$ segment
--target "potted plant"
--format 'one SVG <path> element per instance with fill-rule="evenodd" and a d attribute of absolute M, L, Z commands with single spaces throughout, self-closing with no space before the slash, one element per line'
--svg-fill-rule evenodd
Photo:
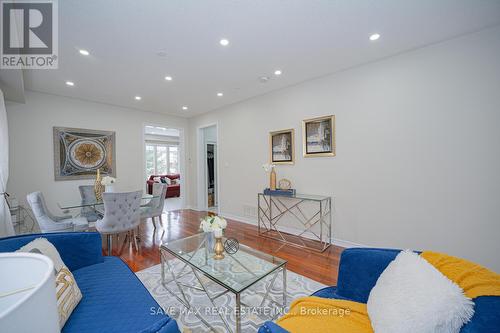
<path fill-rule="evenodd" d="M 113 177 L 107 176 L 102 178 L 101 185 L 105 186 L 105 192 L 114 192 L 114 185 L 116 181 L 117 180 Z"/>
<path fill-rule="evenodd" d="M 215 253 L 214 259 L 221 259 L 224 257 L 222 253 L 223 249 L 219 249 L 218 247 L 222 246 L 222 240 L 223 232 L 227 226 L 227 221 L 223 217 L 217 216 L 207 216 L 202 219 L 200 225 L 200 229 L 205 233 L 206 241 L 207 242 L 206 247 L 210 253 Z M 220 242 L 220 246 L 216 246 L 219 244 Z"/>

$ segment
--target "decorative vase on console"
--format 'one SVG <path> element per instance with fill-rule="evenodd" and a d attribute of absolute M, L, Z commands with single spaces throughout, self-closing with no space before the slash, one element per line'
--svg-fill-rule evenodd
<path fill-rule="evenodd" d="M 205 239 L 206 245 L 205 247 L 210 254 L 214 254 L 213 258 L 217 260 L 223 259 L 224 257 L 223 253 L 224 249 L 222 243 L 222 239 L 223 231 L 227 226 L 227 222 L 224 218 L 217 216 L 207 216 L 201 220 L 200 227 L 205 233 Z"/>
<path fill-rule="evenodd" d="M 270 189 L 272 190 L 276 190 L 276 175 L 275 168 L 273 167 L 270 174 Z"/>
<path fill-rule="evenodd" d="M 274 164 L 270 164 L 266 163 L 267 164 L 263 164 L 262 166 L 265 172 L 267 172 L 270 174 L 269 183 L 269 188 L 272 190 L 276 190 L 276 181 L 277 177 L 275 169 L 276 166 Z"/>
<path fill-rule="evenodd" d="M 100 169 L 97 169 L 96 178 L 94 185 L 94 189 L 95 195 L 97 201 L 101 201 L 102 199 L 102 194 L 104 191 L 104 186 L 101 184 L 102 180 L 100 172 Z"/>

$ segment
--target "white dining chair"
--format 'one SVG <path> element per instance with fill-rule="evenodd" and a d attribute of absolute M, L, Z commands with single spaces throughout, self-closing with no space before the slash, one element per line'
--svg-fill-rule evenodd
<path fill-rule="evenodd" d="M 153 225 L 154 229 L 156 229 L 155 218 L 159 219 L 161 225 L 163 225 L 162 216 L 164 205 L 167 188 L 167 184 L 157 183 L 153 183 L 153 189 L 152 194 L 154 198 L 146 205 L 143 207 L 141 207 L 141 219 L 146 219 L 151 218 Z"/>
<path fill-rule="evenodd" d="M 124 245 L 128 237 L 134 244 L 138 252 L 139 249 L 137 244 L 136 229 L 140 223 L 140 206 L 142 198 L 142 191 L 133 191 L 135 192 L 117 193 L 103 193 L 104 215 L 102 219 L 96 221 L 95 228 L 96 226 L 97 231 L 106 236 L 107 239 L 108 255 L 111 255 L 112 245 L 112 236 L 117 234 L 126 233 L 126 236 L 123 242 Z"/>
<path fill-rule="evenodd" d="M 84 205 L 91 204 L 97 202 L 95 194 L 94 185 L 79 185 L 79 190 L 83 206 Z M 86 218 L 88 222 L 94 222 L 99 219 L 99 215 L 93 207 L 86 206 L 81 208 L 81 216 Z"/>
<path fill-rule="evenodd" d="M 88 221 L 82 217 L 74 218 L 69 215 L 67 216 L 54 216 L 47 208 L 43 194 L 38 191 L 27 195 L 27 200 L 30 207 L 42 233 L 57 232 L 84 231 L 88 229 Z"/>

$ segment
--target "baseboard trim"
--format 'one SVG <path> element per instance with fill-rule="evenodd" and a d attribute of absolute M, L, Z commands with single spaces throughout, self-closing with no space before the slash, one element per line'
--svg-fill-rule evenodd
<path fill-rule="evenodd" d="M 347 240 L 340 239 L 333 237 L 332 241 L 333 245 L 345 248 L 353 248 L 366 247 L 370 247 L 370 246 Z M 240 222 L 253 225 L 255 226 L 258 224 L 256 218 L 249 217 L 245 217 L 232 214 L 223 212 L 221 212 L 221 216 Z M 283 231 L 287 232 L 287 228 L 283 228 Z M 293 232 L 293 229 L 288 231 Z"/>
<path fill-rule="evenodd" d="M 198 208 L 199 207 L 194 206 L 188 205 L 183 208 L 183 209 L 188 210 L 201 211 L 203 211 Z"/>

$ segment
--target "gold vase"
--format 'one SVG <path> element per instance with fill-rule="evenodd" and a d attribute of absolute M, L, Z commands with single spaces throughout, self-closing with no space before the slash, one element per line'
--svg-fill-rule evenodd
<path fill-rule="evenodd" d="M 95 181 L 94 188 L 95 196 L 97 201 L 101 201 L 102 199 L 102 194 L 104 191 L 104 187 L 101 183 L 102 180 L 100 172 L 100 169 L 97 169 L 96 179 Z"/>
<path fill-rule="evenodd" d="M 224 251 L 224 247 L 222 243 L 222 237 L 216 237 L 215 240 L 214 250 L 215 254 L 213 258 L 216 260 L 220 260 L 224 258 L 225 257 L 223 253 Z"/>
<path fill-rule="evenodd" d="M 270 189 L 272 190 L 276 190 L 276 173 L 274 168 L 272 168 L 270 175 Z"/>

